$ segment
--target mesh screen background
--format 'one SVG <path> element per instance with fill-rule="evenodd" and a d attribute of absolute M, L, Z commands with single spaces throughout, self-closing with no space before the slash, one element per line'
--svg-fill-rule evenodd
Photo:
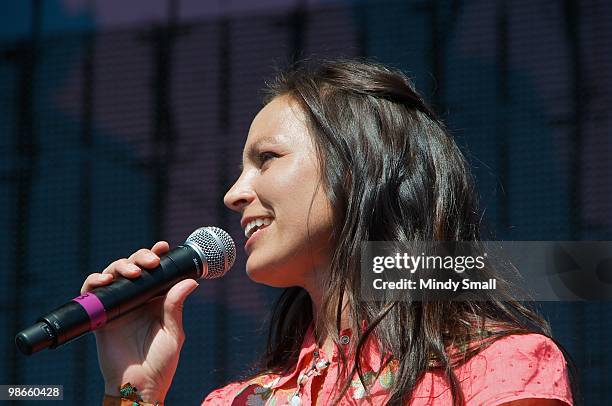
<path fill-rule="evenodd" d="M 221 197 L 237 177 L 242 147 L 251 121 L 260 106 L 263 81 L 298 56 L 369 56 L 407 71 L 445 120 L 473 166 L 489 230 L 499 239 L 538 240 L 607 239 L 612 238 L 611 123 L 610 105 L 612 60 L 611 4 L 585 0 L 572 8 L 554 0 L 534 3 L 526 1 L 422 2 L 378 2 L 321 6 L 294 11 L 182 22 L 176 26 L 135 26 L 113 31 L 75 32 L 0 45 L 0 225 L 4 231 L 0 236 L 0 326 L 0 383 L 63 383 L 66 402 L 100 401 L 103 391 L 92 335 L 64 347 L 28 358 L 18 355 L 11 339 L 16 332 L 77 293 L 86 275 L 161 238 L 178 245 L 198 226 L 216 225 L 228 231 L 240 248 L 244 242 L 238 216 L 224 208 Z M 235 267 L 223 280 L 206 281 L 187 301 L 184 324 L 188 335 L 167 404 L 195 404 L 217 386 L 239 376 L 264 346 L 266 314 L 277 291 L 250 282 L 244 273 L 244 252 L 239 248 Z M 608 303 L 546 303 L 541 305 L 559 341 L 570 351 L 581 371 L 582 392 L 587 405 L 610 403 L 612 308 Z"/>

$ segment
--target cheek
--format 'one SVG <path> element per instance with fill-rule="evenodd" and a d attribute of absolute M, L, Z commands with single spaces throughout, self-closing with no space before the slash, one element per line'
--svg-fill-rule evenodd
<path fill-rule="evenodd" d="M 305 220 L 302 227 L 297 225 L 279 221 L 274 230 L 265 241 L 261 240 L 260 245 L 251 254 L 247 260 L 246 272 L 254 282 L 266 284 L 275 287 L 306 286 L 312 279 L 317 269 L 326 269 L 329 264 L 332 245 L 330 241 L 331 229 L 328 222 L 312 218 L 307 227 Z"/>
<path fill-rule="evenodd" d="M 283 191 L 278 197 L 278 202 L 282 202 L 278 205 L 279 213 L 282 218 L 283 224 L 301 231 L 308 229 L 312 232 L 317 231 L 322 227 L 326 227 L 331 225 L 331 208 L 324 191 L 322 185 L 318 185 L 318 179 L 306 172 L 303 176 L 296 176 L 294 181 L 279 184 L 279 189 Z"/>
<path fill-rule="evenodd" d="M 260 198 L 264 204 L 269 204 L 285 222 L 305 222 L 311 202 L 313 198 L 318 180 L 318 172 L 312 167 L 312 163 L 306 160 L 287 160 L 286 162 L 279 161 L 272 167 L 258 180 L 257 189 Z"/>

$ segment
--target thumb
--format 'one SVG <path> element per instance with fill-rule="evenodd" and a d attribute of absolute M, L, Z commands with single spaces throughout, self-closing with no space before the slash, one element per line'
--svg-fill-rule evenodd
<path fill-rule="evenodd" d="M 186 279 L 173 286 L 168 292 L 164 301 L 163 308 L 163 315 L 162 322 L 165 328 L 174 335 L 182 338 L 184 334 L 183 331 L 183 322 L 182 317 L 184 302 L 189 294 L 193 292 L 199 285 L 194 279 Z"/>

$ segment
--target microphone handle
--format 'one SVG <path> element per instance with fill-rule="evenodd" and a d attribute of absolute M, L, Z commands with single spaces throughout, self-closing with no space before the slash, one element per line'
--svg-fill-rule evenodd
<path fill-rule="evenodd" d="M 154 297 L 163 295 L 173 286 L 182 280 L 189 278 L 196 279 L 200 278 L 206 265 L 202 263 L 202 259 L 194 249 L 187 245 L 182 245 L 170 251 L 160 259 L 160 263 L 156 268 L 148 270 L 142 270 L 139 277 L 131 279 L 120 277 L 107 286 L 102 286 L 75 298 L 38 319 L 36 324 L 20 332 L 16 337 L 16 344 L 22 352 L 28 355 L 46 348 L 55 348 L 94 330 L 144 304 Z"/>

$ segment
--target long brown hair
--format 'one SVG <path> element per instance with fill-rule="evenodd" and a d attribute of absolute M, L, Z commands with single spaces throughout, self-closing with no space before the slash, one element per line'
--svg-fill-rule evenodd
<path fill-rule="evenodd" d="M 339 401 L 356 373 L 366 387 L 359 360 L 365 342 L 373 333 L 380 347 L 381 354 L 389 354 L 384 363 L 396 360 L 398 365 L 396 378 L 390 390 L 388 404 L 402 404 L 409 399 L 420 378 L 431 368 L 441 368 L 447 378 L 455 404 L 464 404 L 463 396 L 453 369 L 498 338 L 511 334 L 538 333 L 551 337 L 551 332 L 547 322 L 523 303 L 499 293 L 478 301 L 360 301 L 360 249 L 363 241 L 480 241 L 480 221 L 474 184 L 467 162 L 445 127 L 416 91 L 409 78 L 400 71 L 372 62 L 352 59 L 304 61 L 279 74 L 267 84 L 266 103 L 275 97 L 287 95 L 295 99 L 306 114 L 322 170 L 322 183 L 334 211 L 333 239 L 334 249 L 326 285 L 330 294 L 325 297 L 316 328 L 330 335 L 338 343 L 341 310 L 347 305 L 350 311 L 351 328 L 358 338 L 354 354 L 354 366 L 339 386 Z M 302 339 L 313 320 L 311 299 L 303 288 L 293 287 L 285 290 L 277 301 L 272 314 L 267 348 L 259 366 L 259 372 L 286 372 L 296 365 Z M 479 341 L 478 346 L 465 346 L 459 357 L 449 354 L 449 345 Z M 341 366 L 346 373 L 347 359 L 341 358 Z"/>

